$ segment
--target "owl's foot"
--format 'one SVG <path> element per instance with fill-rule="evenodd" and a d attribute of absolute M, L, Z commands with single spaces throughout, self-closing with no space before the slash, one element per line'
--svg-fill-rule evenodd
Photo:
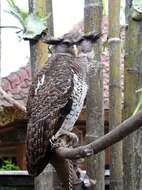
<path fill-rule="evenodd" d="M 62 133 L 57 135 L 57 140 L 61 145 L 63 147 L 75 147 L 78 143 L 78 137 L 75 133 L 67 131 L 66 131 L 62 132 Z"/>
<path fill-rule="evenodd" d="M 50 145 L 52 150 L 60 147 L 75 147 L 77 145 L 78 141 L 78 136 L 74 133 L 66 131 L 65 131 L 60 134 L 53 136 L 50 140 Z"/>

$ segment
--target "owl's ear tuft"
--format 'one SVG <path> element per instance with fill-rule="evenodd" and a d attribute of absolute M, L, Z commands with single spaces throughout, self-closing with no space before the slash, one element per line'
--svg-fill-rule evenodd
<path fill-rule="evenodd" d="M 62 37 L 56 38 L 47 34 L 45 34 L 42 36 L 42 40 L 45 44 L 46 43 L 50 45 L 58 45 L 62 44 L 71 45 L 73 44 L 73 41 L 69 39 L 64 38 L 64 36 Z"/>
<path fill-rule="evenodd" d="M 45 33 L 44 35 L 43 33 L 42 40 L 43 42 L 48 44 L 50 45 L 54 45 L 65 44 L 70 46 L 71 45 L 77 45 L 83 41 L 86 40 L 91 42 L 92 43 L 98 42 L 97 41 L 102 35 L 102 33 L 96 33 L 96 31 L 92 31 L 94 32 L 90 32 L 86 34 L 80 36 L 76 39 L 72 39 L 68 38 L 65 36 L 58 38 L 53 37 Z"/>
<path fill-rule="evenodd" d="M 88 33 L 81 36 L 80 35 L 80 39 L 79 37 L 76 41 L 73 42 L 76 44 L 78 44 L 85 40 L 87 40 L 93 43 L 95 43 L 99 38 L 100 40 L 100 38 L 102 35 L 102 33 L 90 32 Z"/>
<path fill-rule="evenodd" d="M 55 38 L 46 34 L 45 34 L 43 35 L 42 36 L 42 42 L 46 43 L 50 45 L 56 45 L 61 44 L 64 40 L 64 38 Z"/>
<path fill-rule="evenodd" d="M 83 36 L 84 39 L 89 40 L 93 42 L 96 42 L 99 38 L 100 40 L 100 38 L 102 35 L 102 33 L 91 32 L 86 34 Z"/>

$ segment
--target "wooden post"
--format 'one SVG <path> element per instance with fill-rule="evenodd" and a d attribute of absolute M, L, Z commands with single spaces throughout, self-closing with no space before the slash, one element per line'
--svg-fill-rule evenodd
<path fill-rule="evenodd" d="M 103 105 L 103 77 L 102 66 L 100 62 L 100 55 L 101 51 L 100 42 L 98 41 L 99 42 L 94 45 L 94 54 L 95 52 L 94 60 L 94 66 L 91 71 L 89 81 L 89 89 L 87 97 L 87 110 L 86 131 L 86 143 L 88 143 L 95 140 L 104 134 L 104 125 L 103 114 L 104 110 Z M 84 26 L 85 32 L 89 32 L 94 30 L 97 32 L 101 32 L 102 10 L 102 1 L 100 0 L 85 0 L 84 16 L 85 20 Z M 95 183 L 91 189 L 103 190 L 104 188 L 104 152 L 96 155 L 87 159 L 87 172 L 90 178 L 91 177 L 95 182 Z"/>
<path fill-rule="evenodd" d="M 1 86 L 1 27 L 0 29 L 0 88 Z M 0 26 L 1 24 L 1 0 L 0 1 Z"/>
<path fill-rule="evenodd" d="M 54 36 L 54 28 L 53 17 L 53 13 L 52 0 L 47 0 L 46 3 L 47 13 L 50 15 L 48 19 L 48 33 L 52 36 Z"/>
<path fill-rule="evenodd" d="M 128 19 L 130 12 L 131 7 L 132 5 L 132 1 L 134 0 L 125 0 L 126 3 L 125 8 L 125 21 L 127 25 L 128 23 Z"/>
<path fill-rule="evenodd" d="M 134 19 L 133 16 L 134 10 L 132 7 L 129 11 L 128 16 L 129 14 L 128 21 L 128 29 L 126 38 L 125 53 L 125 64 L 124 71 L 125 69 L 124 88 L 124 115 L 123 113 L 124 119 L 125 119 L 132 115 L 136 107 L 138 100 L 138 94 L 136 94 L 136 90 L 140 88 L 142 88 L 142 32 L 141 34 L 142 28 L 142 15 L 140 12 L 141 16 L 140 19 L 135 17 Z M 142 151 L 141 147 L 142 143 L 142 130 L 140 129 L 133 134 L 127 137 L 126 138 L 123 142 L 123 153 L 124 175 L 124 189 L 131 190 L 138 189 L 136 190 L 141 190 L 142 188 Z"/>
<path fill-rule="evenodd" d="M 21 170 L 25 170 L 26 168 L 26 155 L 25 144 L 17 144 L 16 147 L 16 156 L 17 164 L 20 168 Z"/>
<path fill-rule="evenodd" d="M 120 34 L 120 0 L 109 0 L 109 41 L 108 39 L 109 47 L 110 68 L 110 72 L 109 93 L 109 129 L 111 130 L 121 123 L 121 105 L 122 101 L 121 94 L 121 81 L 120 70 L 120 49 L 121 45 Z M 110 147 L 110 156 L 111 160 L 110 169 L 111 173 L 110 174 L 110 189 L 113 190 L 117 189 L 118 190 L 123 190 L 123 177 L 122 156 L 122 142 L 117 143 L 117 144 Z"/>
<path fill-rule="evenodd" d="M 30 46 L 31 60 L 32 76 L 33 78 L 36 73 L 36 72 L 40 70 L 44 65 L 45 64 L 47 64 L 48 58 L 48 45 L 39 40 L 40 41 L 30 41 Z M 52 0 L 29 0 L 29 4 L 30 12 L 36 13 L 41 16 L 47 16 L 50 12 L 50 16 L 48 19 L 48 26 L 49 30 L 48 30 L 51 35 L 53 35 L 53 23 L 52 4 Z M 52 190 L 53 188 L 53 171 L 51 167 L 51 165 L 49 165 L 40 175 L 40 176 L 35 178 L 35 190 L 47 190 L 48 187 L 48 190 Z"/>

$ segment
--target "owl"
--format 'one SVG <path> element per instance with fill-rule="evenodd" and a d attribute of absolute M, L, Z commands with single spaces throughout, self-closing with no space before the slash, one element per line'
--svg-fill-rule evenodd
<path fill-rule="evenodd" d="M 46 43 L 54 45 L 54 53 L 50 57 L 47 64 L 39 71 L 33 80 L 29 92 L 27 104 L 28 121 L 27 132 L 27 138 L 26 142 L 27 146 L 27 167 L 29 174 L 35 176 L 39 175 L 50 161 L 52 154 L 53 149 L 51 140 L 54 136 L 57 140 L 62 133 L 70 132 L 73 128 L 75 123 L 78 118 L 83 106 L 84 100 L 86 96 L 87 92 L 87 74 L 89 69 L 90 61 L 93 57 L 92 51 L 93 47 L 93 43 L 99 40 L 100 34 L 91 33 L 87 35 L 81 36 L 76 39 L 71 39 L 71 40 L 67 37 L 56 39 L 45 39 Z"/>

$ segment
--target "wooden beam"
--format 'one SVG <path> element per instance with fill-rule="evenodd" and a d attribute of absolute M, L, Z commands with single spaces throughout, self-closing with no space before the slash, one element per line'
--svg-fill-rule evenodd
<path fill-rule="evenodd" d="M 32 186 L 33 188 L 34 181 L 33 177 L 29 176 L 27 172 L 28 171 L 0 171 L 0 185 L 2 186 L 9 187 L 13 186 L 14 188 L 14 186 L 25 187 L 25 188 L 30 187 Z"/>
<path fill-rule="evenodd" d="M 15 106 L 16 107 L 21 111 L 25 113 L 26 113 L 26 107 L 21 104 L 12 97 L 13 96 L 7 93 L 0 87 L 0 94 L 1 98 L 6 100 L 10 105 L 11 103 L 11 106 Z"/>
<path fill-rule="evenodd" d="M 21 144 L 17 144 L 16 147 L 16 158 L 17 164 L 20 168 L 21 169 L 23 170 L 26 169 L 26 149 L 25 144 L 21 143 L 23 144 L 19 143 Z"/>
<path fill-rule="evenodd" d="M 4 133 L 0 133 L 0 137 L 1 141 L 0 140 L 0 145 L 2 144 L 6 144 L 21 143 L 25 143 L 26 133 L 26 128 L 20 128 L 18 129 L 19 128 L 15 129 L 3 132 Z"/>

